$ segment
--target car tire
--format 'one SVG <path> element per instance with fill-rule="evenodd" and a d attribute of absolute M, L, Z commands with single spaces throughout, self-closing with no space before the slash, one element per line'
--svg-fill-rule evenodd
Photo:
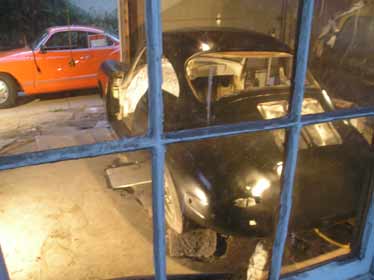
<path fill-rule="evenodd" d="M 169 229 L 178 234 L 182 234 L 184 230 L 184 219 L 180 201 L 178 195 L 177 191 L 170 172 L 166 165 L 165 168 L 164 176 L 165 194 L 165 220 L 167 225 Z"/>
<path fill-rule="evenodd" d="M 17 85 L 14 79 L 8 75 L 4 74 L 0 74 L 0 108 L 6 108 L 13 107 L 16 105 L 17 91 Z"/>

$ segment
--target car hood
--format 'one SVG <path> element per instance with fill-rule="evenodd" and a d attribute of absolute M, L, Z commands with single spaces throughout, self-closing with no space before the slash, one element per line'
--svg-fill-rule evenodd
<path fill-rule="evenodd" d="M 17 60 L 25 56 L 25 55 L 29 55 L 31 53 L 31 49 L 27 47 L 23 48 L 13 49 L 14 50 L 0 52 L 0 61 Z"/>
<path fill-rule="evenodd" d="M 260 178 L 265 178 L 271 182 L 271 187 L 264 193 L 262 205 L 272 210 L 279 203 L 280 183 L 280 177 L 277 173 L 277 165 L 282 162 L 285 151 L 276 144 L 273 132 L 257 132 L 244 135 L 179 144 L 168 150 L 173 152 L 173 158 L 178 158 L 179 164 L 184 164 L 183 169 L 197 177 L 203 175 L 206 189 L 217 208 L 223 209 L 223 205 L 229 206 L 235 199 L 249 197 L 250 193 L 246 187 L 252 185 Z M 368 163 L 372 158 L 369 146 L 359 135 L 351 131 L 349 140 L 343 136 L 343 144 L 310 148 L 300 151 L 298 159 L 298 167 L 296 173 L 294 197 L 297 216 L 303 221 L 306 216 L 318 219 L 331 217 L 332 213 L 337 216 L 346 216 L 354 212 L 363 185 Z M 353 129 L 347 125 L 346 130 Z"/>

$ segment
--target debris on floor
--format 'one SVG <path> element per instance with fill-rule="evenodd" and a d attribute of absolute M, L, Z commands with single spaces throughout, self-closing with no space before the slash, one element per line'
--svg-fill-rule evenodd
<path fill-rule="evenodd" d="M 170 230 L 168 232 L 168 252 L 170 256 L 175 257 L 187 257 L 198 258 L 206 259 L 214 256 L 217 246 L 217 233 L 209 229 L 195 229 L 182 234 L 177 234 Z"/>
<path fill-rule="evenodd" d="M 132 163 L 117 167 L 109 168 L 105 171 L 111 188 L 116 189 L 120 189 L 148 185 L 152 182 L 150 169 L 151 167 L 150 163 L 148 164 L 143 164 Z"/>
<path fill-rule="evenodd" d="M 265 241 L 259 241 L 256 246 L 254 251 L 249 260 L 249 262 L 247 270 L 247 280 L 260 280 L 265 279 L 268 273 L 268 270 L 267 265 L 269 261 L 270 253 L 270 249 L 271 249 Z"/>
<path fill-rule="evenodd" d="M 7 147 L 16 141 L 16 138 L 12 138 L 8 139 L 3 139 L 5 140 L 0 139 L 0 151 Z"/>
<path fill-rule="evenodd" d="M 5 110 L 1 110 L 0 115 L 5 121 L 0 128 L 0 153 L 4 155 L 17 154 L 21 153 L 39 151 L 78 145 L 91 144 L 109 141 L 116 139 L 115 135 L 111 129 L 110 125 L 106 119 L 104 104 L 98 95 L 89 95 L 49 100 L 37 100 L 17 107 Z"/>

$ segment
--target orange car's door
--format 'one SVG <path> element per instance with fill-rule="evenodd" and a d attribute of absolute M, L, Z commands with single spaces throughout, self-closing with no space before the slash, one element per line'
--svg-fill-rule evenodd
<path fill-rule="evenodd" d="M 83 79 L 82 78 L 82 82 L 88 87 L 96 87 L 98 82 L 98 77 L 97 77 L 101 64 L 106 60 L 110 59 L 114 59 L 119 60 L 119 46 L 111 39 L 103 33 L 86 33 L 87 47 L 86 49 L 81 48 L 73 51 L 73 55 L 76 62 L 76 66 L 77 70 Z M 83 35 L 79 35 L 79 38 L 83 38 Z"/>
<path fill-rule="evenodd" d="M 88 33 L 88 41 L 89 47 L 93 54 L 93 58 L 91 62 L 92 67 L 96 68 L 98 70 L 101 65 L 104 61 L 109 59 L 118 60 L 120 59 L 120 51 L 119 44 L 105 34 L 98 34 Z"/>
<path fill-rule="evenodd" d="M 43 49 L 36 54 L 36 59 L 41 72 L 37 72 L 35 85 L 38 92 L 53 92 L 74 89 L 76 85 L 74 79 L 76 75 L 76 70 L 71 48 L 74 44 L 73 32 L 59 32 L 52 35 L 44 45 Z"/>
<path fill-rule="evenodd" d="M 115 59 L 119 60 L 120 52 L 118 43 L 117 43 L 103 33 L 95 33 L 80 31 L 76 32 L 77 44 L 72 50 L 71 54 L 74 60 L 75 82 L 75 88 L 93 88 L 98 86 L 98 75 L 100 66 L 106 59 Z"/>

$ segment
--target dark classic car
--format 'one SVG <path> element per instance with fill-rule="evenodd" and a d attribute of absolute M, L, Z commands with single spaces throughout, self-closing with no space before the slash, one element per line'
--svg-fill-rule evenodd
<path fill-rule="evenodd" d="M 165 118 L 165 130 L 170 131 L 255 120 L 279 118 L 286 115 L 290 93 L 290 81 L 293 57 L 288 47 L 276 39 L 259 33 L 234 29 L 221 28 L 201 30 L 181 30 L 163 33 L 164 53 L 162 60 Z M 279 204 L 280 180 L 283 166 L 285 130 L 277 130 L 171 145 L 167 149 L 165 178 L 166 204 L 166 222 L 171 229 L 178 233 L 184 232 L 187 225 L 195 224 L 213 229 L 220 233 L 260 236 L 270 235 L 274 230 L 276 210 Z M 370 158 L 370 145 L 348 121 L 307 126 L 302 129 L 302 133 L 295 186 L 291 226 L 293 230 L 316 227 L 324 223 L 356 217 L 359 197 L 366 187 L 365 181 L 367 162 Z M 114 62 L 109 61 L 102 66 L 102 71 L 111 77 L 106 98 L 109 118 L 118 134 L 126 137 L 145 134 L 147 130 L 147 98 L 148 80 L 145 48 L 142 48 L 129 69 Z M 328 95 L 322 90 L 309 72 L 305 84 L 306 90 L 302 113 L 309 114 L 329 111 L 334 108 Z M 131 162 L 142 162 L 142 152 L 137 152 Z"/>

